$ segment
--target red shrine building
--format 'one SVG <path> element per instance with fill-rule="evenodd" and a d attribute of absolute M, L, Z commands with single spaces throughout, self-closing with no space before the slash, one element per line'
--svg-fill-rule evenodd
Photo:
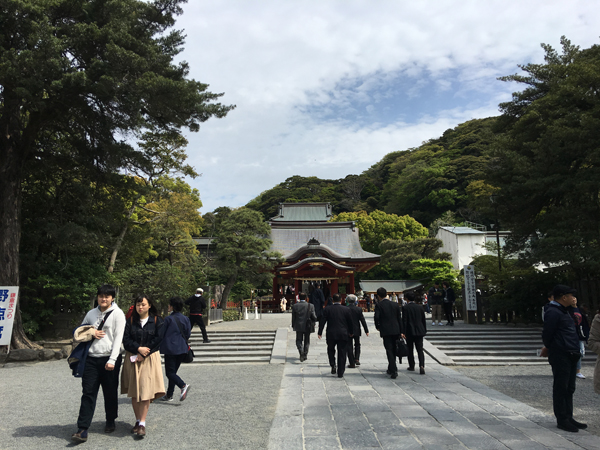
<path fill-rule="evenodd" d="M 282 254 L 285 261 L 274 268 L 273 289 L 273 300 L 278 301 L 291 291 L 292 285 L 296 294 L 303 291 L 308 293 L 310 285 L 320 284 L 326 296 L 338 293 L 343 294 L 355 293 L 354 284 L 355 273 L 368 271 L 380 262 L 380 256 L 363 250 L 359 241 L 359 231 L 354 222 L 328 222 L 332 216 L 332 207 L 330 203 L 282 203 L 279 207 L 279 214 L 269 220 L 271 230 L 272 250 Z"/>

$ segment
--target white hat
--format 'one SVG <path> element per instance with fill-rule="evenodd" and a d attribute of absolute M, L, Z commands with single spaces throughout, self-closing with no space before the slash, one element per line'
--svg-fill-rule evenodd
<path fill-rule="evenodd" d="M 201 288 L 197 288 L 196 292 L 198 292 L 203 293 L 203 289 Z"/>

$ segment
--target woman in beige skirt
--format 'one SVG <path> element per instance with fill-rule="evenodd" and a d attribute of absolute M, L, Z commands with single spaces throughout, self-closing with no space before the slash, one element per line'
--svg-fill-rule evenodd
<path fill-rule="evenodd" d="M 131 432 L 142 438 L 146 435 L 146 418 L 149 408 L 150 402 L 165 395 L 165 390 L 162 371 L 160 355 L 158 351 L 162 339 L 161 334 L 161 328 L 164 320 L 158 316 L 156 307 L 148 296 L 140 295 L 135 299 L 135 308 L 131 317 L 127 320 L 123 339 L 126 355 L 124 360 L 121 381 L 121 392 L 131 398 L 134 412 L 137 421 Z"/>

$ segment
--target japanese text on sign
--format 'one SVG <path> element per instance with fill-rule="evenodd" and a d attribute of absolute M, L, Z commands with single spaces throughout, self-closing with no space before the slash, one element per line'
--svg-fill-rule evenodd
<path fill-rule="evenodd" d="M 476 287 L 475 272 L 474 266 L 470 265 L 465 265 L 464 268 L 465 292 L 466 311 L 476 311 L 477 309 Z"/>
<path fill-rule="evenodd" d="M 13 323 L 18 295 L 19 286 L 0 286 L 0 345 L 10 345 L 10 343 L 12 336 Z"/>

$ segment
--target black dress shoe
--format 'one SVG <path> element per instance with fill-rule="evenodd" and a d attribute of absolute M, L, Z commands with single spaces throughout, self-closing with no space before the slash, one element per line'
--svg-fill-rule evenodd
<path fill-rule="evenodd" d="M 571 425 L 572 424 L 579 429 L 585 429 L 588 427 L 587 424 L 579 422 L 572 418 L 570 420 Z"/>
<path fill-rule="evenodd" d="M 407 370 L 410 371 L 414 371 L 415 370 L 414 367 L 408 367 Z"/>
<path fill-rule="evenodd" d="M 360 362 L 357 360 L 355 360 L 355 364 L 356 366 L 360 366 Z"/>
<path fill-rule="evenodd" d="M 570 432 L 577 432 L 580 430 L 575 425 L 570 422 L 561 422 L 563 423 L 558 423 L 557 426 L 560 429 Z"/>
<path fill-rule="evenodd" d="M 114 421 L 107 421 L 105 427 L 105 433 L 111 433 L 115 431 L 116 426 Z"/>
<path fill-rule="evenodd" d="M 391 376 L 392 379 L 396 379 L 398 377 L 398 373 L 396 372 L 394 373 L 392 373 Z"/>
<path fill-rule="evenodd" d="M 423 375 L 425 374 L 425 370 L 424 367 L 420 367 L 420 374 Z"/>
<path fill-rule="evenodd" d="M 351 368 L 356 368 L 356 365 L 349 365 L 346 367 Z"/>
<path fill-rule="evenodd" d="M 392 375 L 392 372 L 388 369 L 386 372 L 388 375 Z"/>
<path fill-rule="evenodd" d="M 209 339 L 205 340 L 204 339 L 203 343 L 209 343 L 212 341 Z"/>
<path fill-rule="evenodd" d="M 331 374 L 335 374 L 337 373 L 337 369 L 334 365 L 331 370 Z"/>

